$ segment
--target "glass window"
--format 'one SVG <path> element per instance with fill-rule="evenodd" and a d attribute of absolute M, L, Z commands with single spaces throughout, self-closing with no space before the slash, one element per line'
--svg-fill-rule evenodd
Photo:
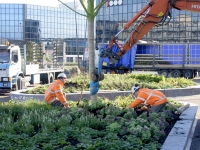
<path fill-rule="evenodd" d="M 2 14 L 6 13 L 6 9 L 1 8 L 0 11 Z"/>
<path fill-rule="evenodd" d="M 16 26 L 15 25 L 14 21 L 10 21 L 10 25 L 12 26 Z"/>
<path fill-rule="evenodd" d="M 45 15 L 45 11 L 44 10 L 40 10 L 39 16 L 40 15 L 44 16 Z"/>
<path fill-rule="evenodd" d="M 38 8 L 37 12 L 40 17 L 41 14 L 41 10 L 39 9 Z"/>
<path fill-rule="evenodd" d="M 23 20 L 23 16 L 21 15 L 17 16 L 19 17 L 19 20 Z"/>
<path fill-rule="evenodd" d="M 98 15 L 99 13 L 99 15 L 103 15 L 103 8 L 100 8 Z"/>
<path fill-rule="evenodd" d="M 19 13 L 19 10 L 17 9 L 14 10 L 16 15 L 17 14 Z"/>
<path fill-rule="evenodd" d="M 58 16 L 58 12 L 56 11 L 54 13 L 56 18 Z"/>
<path fill-rule="evenodd" d="M 6 28 L 5 32 L 10 32 L 10 27 L 8 26 L 6 26 Z"/>
<path fill-rule="evenodd" d="M 6 14 L 6 20 L 9 20 L 10 19 L 10 15 L 8 14 Z"/>
<path fill-rule="evenodd" d="M 111 14 L 115 13 L 113 11 L 114 7 L 110 7 L 110 14 Z"/>
<path fill-rule="evenodd" d="M 9 4 L 4 5 L 7 7 L 5 8 L 9 10 L 8 7 L 9 9 Z"/>
<path fill-rule="evenodd" d="M 1 14 L 1 20 L 6 20 L 6 15 L 5 14 Z"/>
<path fill-rule="evenodd" d="M 33 6 L 35 10 L 39 8 L 37 7 L 39 6 L 35 5 Z"/>
<path fill-rule="evenodd" d="M 10 4 L 10 8 L 14 8 L 14 4 Z"/>
<path fill-rule="evenodd" d="M 136 11 L 140 11 L 138 10 L 142 9 L 142 4 L 138 4 L 137 7 Z"/>
<path fill-rule="evenodd" d="M 127 5 L 123 5 L 123 13 L 127 13 Z"/>
<path fill-rule="evenodd" d="M 14 9 L 10 9 L 10 13 L 13 14 L 15 13 Z"/>
<path fill-rule="evenodd" d="M 19 9 L 19 14 L 22 14 L 23 13 L 23 9 Z"/>
<path fill-rule="evenodd" d="M 20 4 L 18 5 L 21 10 L 23 8 L 23 4 Z"/>
<path fill-rule="evenodd" d="M 14 37 L 14 32 L 11 32 L 10 34 L 10 38 L 14 39 L 15 35 Z"/>
<path fill-rule="evenodd" d="M 19 25 L 19 21 L 14 21 L 14 26 L 18 26 Z"/>
<path fill-rule="evenodd" d="M 10 25 L 10 21 L 6 21 L 6 26 Z"/>
<path fill-rule="evenodd" d="M 0 7 L 1 5 L 1 9 L 6 8 L 5 4 L 1 4 Z"/>
<path fill-rule="evenodd" d="M 6 11 L 6 14 L 9 14 L 9 9 L 7 7 Z"/>
<path fill-rule="evenodd" d="M 96 1 L 97 6 L 100 2 L 100 0 L 96 0 Z"/>
<path fill-rule="evenodd" d="M 34 9 L 34 10 L 33 14 L 36 15 L 38 15 L 38 13 L 37 9 Z"/>
<path fill-rule="evenodd" d="M 3 63 L 8 63 L 10 60 L 10 56 L 9 58 L 10 54 L 8 50 L 1 50 L 0 53 L 0 62 Z"/>
<path fill-rule="evenodd" d="M 122 13 L 123 6 L 119 6 L 119 13 Z"/>
<path fill-rule="evenodd" d="M 133 18 L 133 14 L 132 13 L 128 13 L 128 20 L 131 20 Z"/>
<path fill-rule="evenodd" d="M 29 9 L 27 9 L 27 15 L 30 15 L 31 14 L 31 10 Z"/>
<path fill-rule="evenodd" d="M 18 4 L 16 4 L 15 3 L 14 8 L 19 8 Z"/>
<path fill-rule="evenodd" d="M 18 61 L 18 50 L 14 50 L 12 53 L 11 60 L 12 61 L 15 63 L 19 62 Z"/>
<path fill-rule="evenodd" d="M 6 22 L 5 21 L 1 21 L 2 26 L 3 25 L 6 25 Z"/>
<path fill-rule="evenodd" d="M 137 2 L 137 0 L 136 1 L 135 0 L 132 0 L 132 1 L 128 0 L 128 4 L 136 3 Z M 135 1 L 135 2 L 134 2 Z"/>
<path fill-rule="evenodd" d="M 15 31 L 15 27 L 14 26 L 10 27 L 12 26 L 9 27 L 9 32 L 14 32 Z"/>
<path fill-rule="evenodd" d="M 5 38 L 6 36 L 5 32 L 2 32 L 2 36 L 1 37 Z M 5 31 L 4 29 L 3 31 Z"/>
<path fill-rule="evenodd" d="M 127 16 L 127 14 L 123 14 L 123 21 L 127 22 L 128 21 Z"/>

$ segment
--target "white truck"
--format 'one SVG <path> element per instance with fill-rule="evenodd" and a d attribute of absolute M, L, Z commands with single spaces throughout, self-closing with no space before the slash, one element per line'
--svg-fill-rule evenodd
<path fill-rule="evenodd" d="M 62 49 L 61 47 L 59 51 L 56 46 L 59 44 L 54 44 L 55 46 L 53 50 L 52 59 L 52 64 L 48 68 L 46 62 L 46 56 L 45 45 L 43 42 L 41 45 L 41 59 L 43 60 L 39 60 L 33 56 L 35 63 L 31 63 L 26 60 L 27 56 L 26 55 L 27 45 L 25 44 L 21 50 L 19 45 L 10 44 L 9 42 L 5 42 L 1 44 L 0 45 L 0 89 L 15 90 L 19 90 L 24 89 L 31 84 L 48 84 L 54 81 L 59 73 L 64 72 L 65 52 L 66 43 L 62 43 Z M 36 63 L 38 62 L 42 62 L 42 64 L 40 63 Z"/>

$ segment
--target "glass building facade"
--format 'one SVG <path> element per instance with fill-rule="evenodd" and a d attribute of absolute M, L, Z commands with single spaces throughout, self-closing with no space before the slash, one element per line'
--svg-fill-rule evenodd
<path fill-rule="evenodd" d="M 86 46 L 86 29 L 86 17 L 77 14 L 76 17 L 74 12 L 66 7 L 67 8 L 60 8 L 43 6 L 24 4 L 0 4 L 0 39 L 4 38 L 14 40 L 24 40 L 33 42 L 37 43 L 46 42 L 46 49 L 52 49 L 53 45 L 52 41 L 59 39 L 61 39 L 66 42 L 66 55 L 74 55 L 79 53 L 82 56 Z M 79 13 L 84 14 L 84 11 L 78 10 Z M 78 51 L 77 49 L 78 46 Z"/>
<path fill-rule="evenodd" d="M 200 31 L 199 22 L 200 14 L 198 13 L 186 11 L 180 11 L 172 8 L 172 16 L 170 21 L 168 24 L 157 27 L 153 27 L 141 40 L 147 41 L 148 42 L 157 41 L 161 43 L 172 43 L 195 42 L 200 42 Z M 106 5 L 101 8 L 96 18 L 96 42 L 99 43 L 103 42 L 108 42 L 112 36 L 119 32 L 128 21 L 135 15 L 147 4 L 147 0 L 109 0 Z M 132 30 L 135 24 L 125 31 L 118 36 L 118 41 L 125 41 L 131 33 Z M 99 4 L 100 0 L 96 0 L 96 3 Z"/>

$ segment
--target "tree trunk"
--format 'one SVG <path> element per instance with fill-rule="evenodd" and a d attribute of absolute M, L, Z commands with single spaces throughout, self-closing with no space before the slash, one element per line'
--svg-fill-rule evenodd
<path fill-rule="evenodd" d="M 94 40 L 95 42 L 94 35 L 94 20 L 88 20 L 88 41 L 89 57 L 89 74 L 91 74 L 91 72 L 95 70 L 95 51 Z M 91 95 L 91 100 L 97 100 L 97 94 L 93 95 Z M 92 82 L 91 78 L 90 77 L 90 82 Z"/>

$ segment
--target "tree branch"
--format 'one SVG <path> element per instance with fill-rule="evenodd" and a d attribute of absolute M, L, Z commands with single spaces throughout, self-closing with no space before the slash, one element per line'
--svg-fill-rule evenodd
<path fill-rule="evenodd" d="M 94 14 L 96 16 L 98 13 L 100 9 L 108 0 L 102 0 L 101 3 L 99 5 L 97 5 L 97 7 L 94 10 L 95 11 Z M 96 11 L 95 10 L 96 10 Z"/>
<path fill-rule="evenodd" d="M 80 0 L 80 2 L 84 9 L 87 14 L 88 14 L 87 8 L 85 6 L 83 1 L 85 0 Z"/>
<path fill-rule="evenodd" d="M 87 17 L 87 15 L 83 14 L 80 13 L 74 10 L 64 3 L 62 2 L 63 1 L 57 0 L 71 10 L 80 15 Z"/>
<path fill-rule="evenodd" d="M 99 9 L 100 6 L 100 8 L 109 0 L 103 0 L 93 9 L 95 10 Z"/>

